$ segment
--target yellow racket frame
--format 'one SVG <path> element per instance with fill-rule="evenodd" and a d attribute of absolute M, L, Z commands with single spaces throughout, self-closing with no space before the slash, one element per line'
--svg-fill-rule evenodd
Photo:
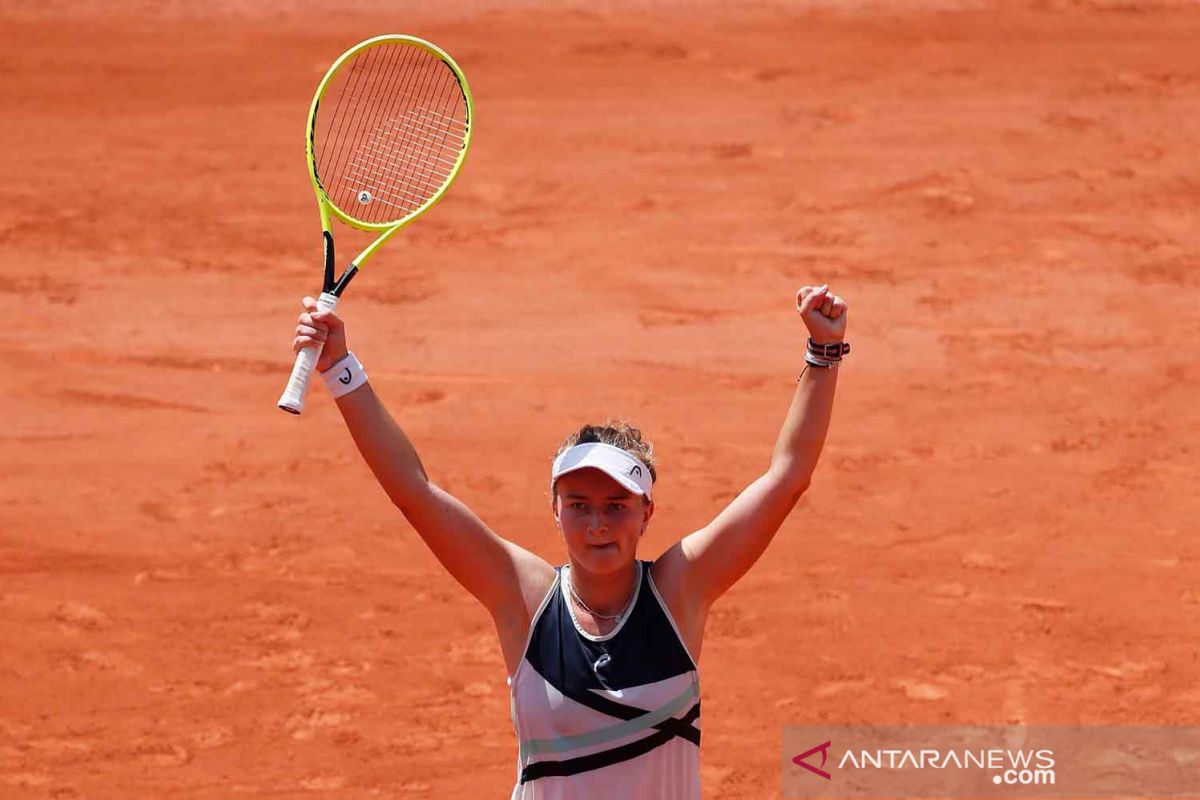
<path fill-rule="evenodd" d="M 371 255 L 393 235 L 436 204 L 456 179 L 464 163 L 471 143 L 474 114 L 473 99 L 464 73 L 448 53 L 430 42 L 410 35 L 390 34 L 370 38 L 349 49 L 334 62 L 317 87 L 310 109 L 307 123 L 306 152 L 310 177 L 317 198 L 323 231 L 330 234 L 330 216 L 356 229 L 366 231 L 384 231 L 381 235 L 351 262 L 351 266 L 360 268 Z M 370 223 L 358 219 L 338 207 L 328 196 L 317 174 L 314 149 L 317 113 L 326 89 L 342 67 L 356 55 L 372 47 L 391 42 L 398 42 L 424 49 L 441 60 L 453 71 L 461 88 L 465 101 L 465 130 L 463 144 L 448 177 L 440 189 L 422 205 L 400 220 L 383 223 Z"/>
<path fill-rule="evenodd" d="M 417 37 L 395 34 L 373 37 L 350 48 L 335 61 L 318 85 L 310 108 L 307 125 L 306 152 L 310 177 L 318 202 L 325 246 L 325 287 L 317 301 L 318 308 L 332 311 L 336 309 L 341 292 L 369 257 L 393 235 L 437 203 L 457 177 L 465 160 L 471 142 L 474 116 L 473 98 L 463 72 L 447 53 L 431 43 Z M 345 64 L 356 55 L 369 48 L 389 43 L 401 43 L 426 50 L 447 65 L 455 75 L 465 100 L 465 128 L 463 142 L 451 171 L 438 191 L 411 213 L 397 221 L 374 223 L 362 221 L 337 206 L 328 196 L 317 173 L 314 150 L 317 112 L 327 87 Z M 308 384 L 324 346 L 322 342 L 299 350 L 286 387 L 277 405 L 292 414 L 300 414 L 304 407 Z M 330 225 L 331 216 L 354 228 L 365 231 L 381 231 L 380 235 L 351 262 L 340 278 L 334 281 L 333 237 Z"/>

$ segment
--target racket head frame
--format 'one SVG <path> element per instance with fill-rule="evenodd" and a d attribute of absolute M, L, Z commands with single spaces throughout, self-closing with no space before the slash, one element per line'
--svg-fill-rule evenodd
<path fill-rule="evenodd" d="M 381 246 L 393 235 L 432 207 L 441 199 L 457 177 L 465 161 L 472 138 L 474 111 L 472 94 L 464 74 L 452 57 L 438 46 L 415 36 L 400 34 L 387 34 L 370 38 L 351 47 L 334 62 L 319 83 L 310 107 L 306 129 L 306 153 L 310 178 L 317 197 L 321 222 L 326 244 L 326 291 L 339 295 L 352 274 Z M 441 60 L 454 74 L 464 97 L 466 122 L 462 146 L 447 178 L 436 192 L 416 209 L 397 221 L 373 223 L 357 219 L 336 205 L 328 196 L 316 169 L 315 141 L 318 110 L 325 92 L 342 67 L 364 51 L 377 46 L 390 43 L 421 48 Z M 330 222 L 331 216 L 358 230 L 383 232 L 354 259 L 340 281 L 332 283 L 331 266 L 333 255 Z"/>

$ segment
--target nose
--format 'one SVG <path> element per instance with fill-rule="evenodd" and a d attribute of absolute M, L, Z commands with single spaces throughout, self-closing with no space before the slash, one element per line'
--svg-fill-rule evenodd
<path fill-rule="evenodd" d="M 598 515 L 592 515 L 589 519 L 587 525 L 588 531 L 591 533 L 599 533 L 607 530 L 607 525 L 602 521 Z"/>

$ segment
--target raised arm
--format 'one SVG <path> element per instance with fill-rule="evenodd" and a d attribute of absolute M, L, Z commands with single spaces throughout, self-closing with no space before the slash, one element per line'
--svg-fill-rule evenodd
<path fill-rule="evenodd" d="M 838 369 L 808 366 L 800 378 L 767 469 L 722 510 L 711 523 L 684 538 L 670 555 L 678 564 L 686 594 L 706 606 L 736 582 L 757 561 L 812 480 L 831 420 Z M 828 291 L 828 286 L 805 287 L 798 292 L 797 305 L 811 337 L 818 345 L 844 342 L 847 318 L 845 301 Z"/>
<path fill-rule="evenodd" d="M 337 398 L 336 402 L 356 446 L 384 491 L 417 531 L 438 560 L 458 582 L 485 605 L 499 624 L 521 625 L 529 609 L 536 608 L 553 577 L 553 568 L 539 557 L 493 533 L 466 505 L 430 481 L 411 441 L 383 405 L 368 382 Z M 326 342 L 317 366 L 320 372 L 327 371 L 348 355 L 344 325 L 335 312 L 318 311 L 313 298 L 305 298 L 306 313 L 301 315 L 293 348 L 297 349 L 322 341 Z"/>

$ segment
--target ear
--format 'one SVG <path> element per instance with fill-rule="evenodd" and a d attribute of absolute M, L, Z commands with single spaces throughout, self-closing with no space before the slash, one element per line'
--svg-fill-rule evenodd
<path fill-rule="evenodd" d="M 655 508 L 653 501 L 650 501 L 645 504 L 643 511 L 643 522 L 641 534 L 644 534 L 649 522 L 653 515 Z"/>

